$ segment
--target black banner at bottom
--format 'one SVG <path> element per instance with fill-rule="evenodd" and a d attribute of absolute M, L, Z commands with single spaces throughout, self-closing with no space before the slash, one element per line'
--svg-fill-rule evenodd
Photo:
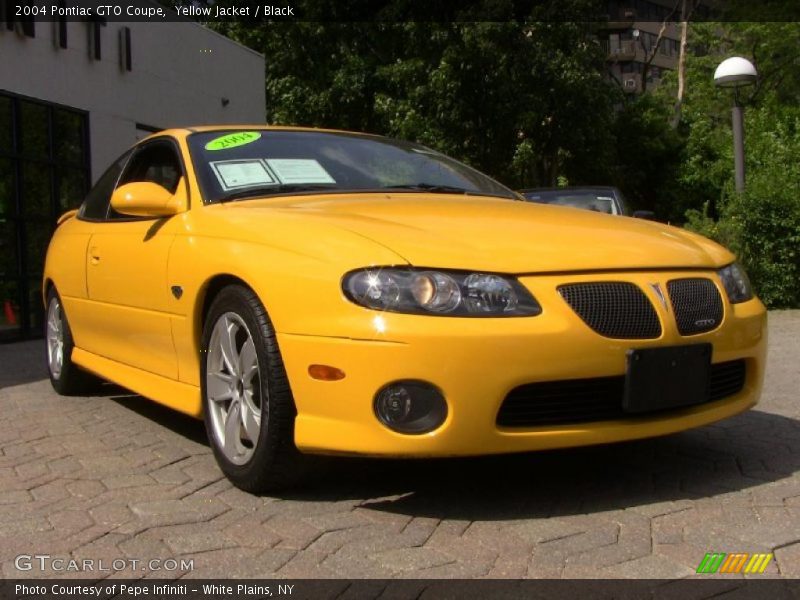
<path fill-rule="evenodd" d="M 297 600 L 313 599 L 362 600 L 398 600 L 457 599 L 461 600 L 578 598 L 585 599 L 637 599 L 651 598 L 685 600 L 712 598 L 768 598 L 772 600 L 800 598 L 800 580 L 732 577 L 697 578 L 674 580 L 629 579 L 621 580 L 506 580 L 494 579 L 474 580 L 376 579 L 354 580 L 329 579 L 217 580 L 186 579 L 176 580 L 157 579 L 147 580 L 106 579 L 101 581 L 76 579 L 0 580 L 0 599 L 84 600 L 88 599 L 153 600 L 255 600 L 273 598 Z"/>

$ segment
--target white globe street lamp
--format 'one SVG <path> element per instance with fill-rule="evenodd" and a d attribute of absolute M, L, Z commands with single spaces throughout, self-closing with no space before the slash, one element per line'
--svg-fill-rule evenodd
<path fill-rule="evenodd" d="M 744 191 L 745 185 L 744 137 L 743 109 L 739 100 L 739 88 L 754 84 L 757 79 L 757 72 L 753 64 L 745 58 L 739 57 L 731 57 L 719 64 L 713 76 L 716 86 L 734 89 L 734 105 L 732 111 L 732 120 L 734 151 L 735 175 L 735 183 L 736 191 L 740 193 Z"/>

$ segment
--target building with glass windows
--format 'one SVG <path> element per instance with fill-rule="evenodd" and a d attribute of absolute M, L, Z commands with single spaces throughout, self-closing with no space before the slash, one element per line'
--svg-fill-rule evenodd
<path fill-rule="evenodd" d="M 0 14 L 0 235 L 0 340 L 40 335 L 42 318 L 41 275 L 47 245 L 58 215 L 80 204 L 91 184 L 113 160 L 144 135 L 169 127 L 213 123 L 259 123 L 265 119 L 264 57 L 192 21 L 153 23 L 106 23 L 99 21 L 16 21 L 8 14 Z"/>

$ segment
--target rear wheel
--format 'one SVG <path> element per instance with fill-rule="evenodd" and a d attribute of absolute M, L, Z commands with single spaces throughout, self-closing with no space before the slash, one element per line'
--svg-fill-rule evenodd
<path fill-rule="evenodd" d="M 262 304 L 252 291 L 240 285 L 232 285 L 223 289 L 214 300 L 206 317 L 203 335 L 204 356 L 201 362 L 201 380 L 206 430 L 215 456 L 223 472 L 237 487 L 250 492 L 260 492 L 282 488 L 297 483 L 304 475 L 307 462 L 293 444 L 295 408 L 272 325 Z"/>
<path fill-rule="evenodd" d="M 101 382 L 97 377 L 83 370 L 72 362 L 72 351 L 74 347 L 74 343 L 71 330 L 59 296 L 55 289 L 51 288 L 48 293 L 47 300 L 47 311 L 45 328 L 46 348 L 46 357 L 51 383 L 56 392 L 62 395 L 78 395 L 91 392 L 97 388 Z"/>

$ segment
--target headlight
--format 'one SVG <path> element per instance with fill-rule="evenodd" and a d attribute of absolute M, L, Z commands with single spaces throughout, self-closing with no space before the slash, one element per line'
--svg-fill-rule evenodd
<path fill-rule="evenodd" d="M 729 301 L 733 304 L 744 302 L 753 298 L 753 291 L 749 279 L 744 270 L 738 263 L 734 263 L 718 271 L 718 274 L 726 291 Z"/>
<path fill-rule="evenodd" d="M 347 298 L 358 305 L 377 310 L 408 313 L 456 316 L 533 316 L 541 313 L 541 307 L 533 297 L 515 278 L 492 274 L 401 268 L 374 268 L 352 272 L 346 275 L 343 281 L 343 290 Z"/>

